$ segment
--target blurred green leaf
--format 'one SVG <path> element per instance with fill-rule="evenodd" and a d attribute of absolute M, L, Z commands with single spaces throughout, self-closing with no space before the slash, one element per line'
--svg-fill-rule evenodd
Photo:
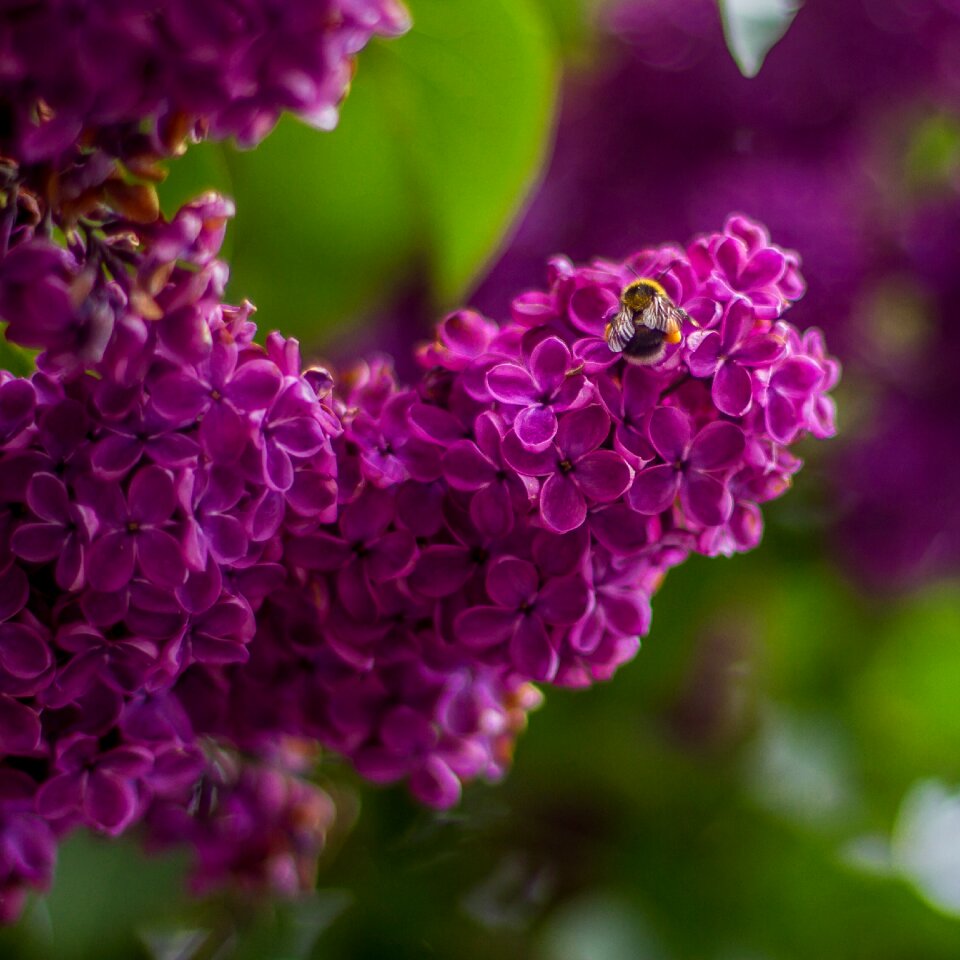
<path fill-rule="evenodd" d="M 20 347 L 8 342 L 4 336 L 0 334 L 0 369 L 8 371 L 18 376 L 28 376 L 35 370 L 35 366 L 32 354 Z"/>
<path fill-rule="evenodd" d="M 487 0 L 482 4 L 450 0 L 412 0 L 413 30 L 398 40 L 374 43 L 360 55 L 358 74 L 336 132 L 323 135 L 287 117 L 257 150 L 242 153 L 220 145 L 200 145 L 176 162 L 163 192 L 165 208 L 210 185 L 233 193 L 239 208 L 233 234 L 232 297 L 250 297 L 266 316 L 264 324 L 313 341 L 382 302 L 400 287 L 423 286 L 439 307 L 456 303 L 503 240 L 540 169 L 551 129 L 558 64 L 550 33 L 534 0 Z"/>
<path fill-rule="evenodd" d="M 727 44 L 730 52 L 744 76 L 753 77 L 758 74 L 769 51 L 783 36 L 795 17 L 800 5 L 800 0 L 718 0 Z"/>
<path fill-rule="evenodd" d="M 905 160 L 908 184 L 915 190 L 921 190 L 947 187 L 960 169 L 960 118 L 947 114 L 936 114 L 924 118 L 917 124 L 909 143 Z"/>
<path fill-rule="evenodd" d="M 957 708 L 957 691 L 960 687 L 960 587 L 946 584 L 927 591 L 899 610 L 877 639 L 880 649 L 854 685 L 853 705 L 864 743 L 870 745 L 868 760 L 878 776 L 901 786 L 916 777 L 936 775 L 952 780 L 960 778 L 960 712 Z"/>
<path fill-rule="evenodd" d="M 184 907 L 183 880 L 185 857 L 179 854 L 146 858 L 132 840 L 102 839 L 80 831 L 60 845 L 55 884 L 47 899 L 54 949 L 50 955 L 61 960 L 139 956 L 137 927 Z"/>

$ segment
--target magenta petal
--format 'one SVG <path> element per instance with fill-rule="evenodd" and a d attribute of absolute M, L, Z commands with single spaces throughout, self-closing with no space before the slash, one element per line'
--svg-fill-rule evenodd
<path fill-rule="evenodd" d="M 527 407 L 518 414 L 514 422 L 514 429 L 517 436 L 526 449 L 536 451 L 545 449 L 557 433 L 558 422 L 554 410 L 549 406 L 532 405 Z"/>
<path fill-rule="evenodd" d="M 117 591 L 128 583 L 133 574 L 135 557 L 135 547 L 133 538 L 124 531 L 113 531 L 94 542 L 87 553 L 86 570 L 87 581 L 95 590 L 107 593 Z"/>
<path fill-rule="evenodd" d="M 650 628 L 651 612 L 649 599 L 640 589 L 633 591 L 604 596 L 602 601 L 604 613 L 608 626 L 622 636 L 641 636 L 646 634 Z"/>
<path fill-rule="evenodd" d="M 434 598 L 448 596 L 461 588 L 473 573 L 475 565 L 470 556 L 470 552 L 463 547 L 451 545 L 437 545 L 425 548 L 421 552 L 415 568 L 409 578 L 410 587 L 423 596 Z"/>
<path fill-rule="evenodd" d="M 496 472 L 494 466 L 473 442 L 468 440 L 460 440 L 451 444 L 445 452 L 442 461 L 443 475 L 454 489 L 468 491 L 476 490 L 489 483 L 494 477 Z"/>
<path fill-rule="evenodd" d="M 691 519 L 708 527 L 716 526 L 725 522 L 730 517 L 733 507 L 732 497 L 723 483 L 708 474 L 693 469 L 685 476 L 681 491 L 681 505 L 684 511 Z"/>
<path fill-rule="evenodd" d="M 138 471 L 131 482 L 128 494 L 128 507 L 131 518 L 141 523 L 158 523 L 168 520 L 176 508 L 176 493 L 172 478 L 169 472 L 159 466 L 148 466 Z"/>
<path fill-rule="evenodd" d="M 484 536 L 493 539 L 506 536 L 514 526 L 514 505 L 508 488 L 505 483 L 495 482 L 478 491 L 472 498 L 470 505 L 470 516 L 479 533 Z"/>
<path fill-rule="evenodd" d="M 22 679 L 37 677 L 47 669 L 52 662 L 50 648 L 34 631 L 18 624 L 2 624 L 0 628 L 0 667 L 10 675 Z"/>
<path fill-rule="evenodd" d="M 561 419 L 557 434 L 557 444 L 566 458 L 577 460 L 599 447 L 607 437 L 610 427 L 610 418 L 603 406 L 596 402 L 587 406 L 564 414 Z"/>
<path fill-rule="evenodd" d="M 106 436 L 95 444 L 91 459 L 92 465 L 99 474 L 110 479 L 118 478 L 126 474 L 138 461 L 143 451 L 143 442 L 135 438 L 119 434 L 113 434 Z"/>
<path fill-rule="evenodd" d="M 596 502 L 610 502 L 622 495 L 630 485 L 632 478 L 632 470 L 618 453 L 608 450 L 599 450 L 592 452 L 576 462 L 574 477 L 582 492 L 590 499 Z"/>
<path fill-rule="evenodd" d="M 401 576 L 411 568 L 416 557 L 417 547 L 413 534 L 405 530 L 396 530 L 384 535 L 372 544 L 365 560 L 366 569 L 373 582 L 381 582 Z"/>
<path fill-rule="evenodd" d="M 724 354 L 729 355 L 748 334 L 756 322 L 756 318 L 750 303 L 745 299 L 738 297 L 729 304 L 723 319 L 721 327 L 721 349 Z"/>
<path fill-rule="evenodd" d="M 67 591 L 78 589 L 83 585 L 83 549 L 79 537 L 75 534 L 71 534 L 64 544 L 55 568 L 55 580 L 60 588 Z"/>
<path fill-rule="evenodd" d="M 244 555 L 247 551 L 248 541 L 242 525 L 236 518 L 225 515 L 213 515 L 206 518 L 204 525 L 204 531 L 206 535 L 211 549 L 216 558 L 223 563 L 231 563 Z"/>
<path fill-rule="evenodd" d="M 96 771 L 89 775 L 83 802 L 83 811 L 88 822 L 109 834 L 116 835 L 132 822 L 138 812 L 137 796 L 134 784 L 128 780 L 102 771 Z"/>
<path fill-rule="evenodd" d="M 537 597 L 536 610 L 548 623 L 568 625 L 575 623 L 586 614 L 589 606 L 590 595 L 586 582 L 578 573 L 566 577 L 556 578 L 548 582 Z"/>
<path fill-rule="evenodd" d="M 63 523 L 69 520 L 70 499 L 65 486 L 56 476 L 48 473 L 39 473 L 32 478 L 27 489 L 27 502 L 31 510 L 40 518 L 52 523 Z"/>
<path fill-rule="evenodd" d="M 691 352 L 688 357 L 687 361 L 690 373 L 695 377 L 707 377 L 713 375 L 719 361 L 721 343 L 719 334 L 715 331 L 697 331 L 688 338 L 687 345 Z"/>
<path fill-rule="evenodd" d="M 725 362 L 717 371 L 712 387 L 712 397 L 718 409 L 727 415 L 738 417 L 744 415 L 749 409 L 752 403 L 753 392 L 752 379 L 748 371 L 734 362 Z"/>
<path fill-rule="evenodd" d="M 675 408 L 662 406 L 655 409 L 651 415 L 648 427 L 650 441 L 661 457 L 668 463 L 677 463 L 685 459 L 691 436 L 691 424 L 687 414 Z"/>
<path fill-rule="evenodd" d="M 611 351 L 605 339 L 601 337 L 588 337 L 576 342 L 573 347 L 573 353 L 578 365 L 581 361 L 584 365 L 584 373 L 593 375 L 611 366 L 620 360 L 620 354 Z"/>
<path fill-rule="evenodd" d="M 424 765 L 410 775 L 409 787 L 414 796 L 423 803 L 435 809 L 447 809 L 456 805 L 461 798 L 461 784 L 456 775 L 442 759 L 435 755 L 428 755 Z"/>
<path fill-rule="evenodd" d="M 302 416 L 274 425 L 270 434 L 274 443 L 296 457 L 311 457 L 328 444 L 328 437 L 319 421 L 311 417 Z"/>
<path fill-rule="evenodd" d="M 690 466 L 700 470 L 711 471 L 724 469 L 734 465 L 743 456 L 746 444 L 744 433 L 737 425 L 722 420 L 708 425 L 702 429 L 692 443 L 689 458 Z"/>
<path fill-rule="evenodd" d="M 458 615 L 454 624 L 454 632 L 461 642 L 474 649 L 486 649 L 508 640 L 512 635 L 519 617 L 517 613 L 499 607 L 479 606 L 467 610 Z"/>
<path fill-rule="evenodd" d="M 0 621 L 8 619 L 20 611 L 26 603 L 29 595 L 29 586 L 27 578 L 23 570 L 18 566 L 12 565 L 0 574 Z"/>
<path fill-rule="evenodd" d="M 820 385 L 824 378 L 823 369 L 812 359 L 806 357 L 798 356 L 789 358 L 782 365 L 773 375 L 771 383 L 775 390 L 795 399 L 805 398 L 810 392 Z"/>
<path fill-rule="evenodd" d="M 559 460 L 557 453 L 552 447 L 540 452 L 536 452 L 526 449 L 515 433 L 511 431 L 504 439 L 502 449 L 505 461 L 515 470 L 519 473 L 526 476 L 543 476 L 553 473 Z"/>
<path fill-rule="evenodd" d="M 623 374 L 622 399 L 624 414 L 638 426 L 643 417 L 655 407 L 662 385 L 661 379 L 647 369 L 632 364 L 627 366 Z"/>
<path fill-rule="evenodd" d="M 184 584 L 177 589 L 177 599 L 188 613 L 196 615 L 207 611 L 215 602 L 221 593 L 222 585 L 222 577 L 219 565 L 211 555 L 203 571 L 190 571 Z"/>
<path fill-rule="evenodd" d="M 13 553 L 24 560 L 37 563 L 48 562 L 58 556 L 62 550 L 67 537 L 64 527 L 53 523 L 27 523 L 16 529 L 10 543 Z"/>
<path fill-rule="evenodd" d="M 411 406 L 408 415 L 412 427 L 423 439 L 446 445 L 462 439 L 467 431 L 454 415 L 438 406 L 416 403 Z"/>
<path fill-rule="evenodd" d="M 750 337 L 737 349 L 733 356 L 740 365 L 751 367 L 768 367 L 781 359 L 786 351 L 786 343 L 782 338 L 772 334 L 763 334 Z"/>
<path fill-rule="evenodd" d="M 623 503 L 617 503 L 606 508 L 592 512 L 590 518 L 590 528 L 596 540 L 613 554 L 624 556 L 637 553 L 649 546 L 651 537 L 650 528 L 651 520 Z"/>
<path fill-rule="evenodd" d="M 570 365 L 571 356 L 569 349 L 563 341 L 556 337 L 547 337 L 535 346 L 530 356 L 529 367 L 540 394 L 553 395 L 563 382 Z"/>
<path fill-rule="evenodd" d="M 248 439 L 247 428 L 243 420 L 231 406 L 223 401 L 211 405 L 201 421 L 199 434 L 203 446 L 217 463 L 229 464 L 235 462 L 243 451 Z"/>
<path fill-rule="evenodd" d="M 153 529 L 144 529 L 139 535 L 137 554 L 140 567 L 145 577 L 157 585 L 167 587 L 177 587 L 184 582 L 186 575 L 186 568 L 180 545 L 174 537 L 164 531 Z"/>
<path fill-rule="evenodd" d="M 29 754 L 39 746 L 41 733 L 41 727 L 38 715 L 26 705 L 6 695 L 0 695 L 0 756 L 12 754 L 17 755 Z"/>
<path fill-rule="evenodd" d="M 285 450 L 278 444 L 269 439 L 264 442 L 262 455 L 264 474 L 269 485 L 272 489 L 279 491 L 289 490 L 294 481 L 294 471 L 291 459 Z"/>
<path fill-rule="evenodd" d="M 517 627 L 509 646 L 512 664 L 521 675 L 540 682 L 548 682 L 553 679 L 559 666 L 559 657 L 550 642 L 543 623 L 537 615 L 524 617 Z"/>
<path fill-rule="evenodd" d="M 767 247 L 754 254 L 744 267 L 740 275 L 739 281 L 741 289 L 749 290 L 768 286 L 780 278 L 786 268 L 786 261 L 782 252 L 772 247 Z"/>
<path fill-rule="evenodd" d="M 773 439 L 784 444 L 791 443 L 796 436 L 801 426 L 801 419 L 794 402 L 784 395 L 772 390 L 768 395 L 767 406 L 765 413 L 765 422 L 768 430 Z"/>
<path fill-rule="evenodd" d="M 634 510 L 643 514 L 658 514 L 669 508 L 675 498 L 680 485 L 680 474 L 670 465 L 660 465 L 646 468 L 638 473 L 628 493 L 628 501 Z"/>
<path fill-rule="evenodd" d="M 564 533 L 574 530 L 581 526 L 586 518 L 586 502 L 578 486 L 569 475 L 555 473 L 546 480 L 540 493 L 540 510 L 544 523 L 555 532 Z"/>
<path fill-rule="evenodd" d="M 58 818 L 78 810 L 81 804 L 83 796 L 84 779 L 82 774 L 69 773 L 55 776 L 41 785 L 36 795 L 35 804 L 38 813 L 47 818 Z"/>
<path fill-rule="evenodd" d="M 487 593 L 493 601 L 503 607 L 514 610 L 527 603 L 531 603 L 535 596 L 539 585 L 539 577 L 536 567 L 527 561 L 512 557 L 504 557 L 491 564 L 487 572 L 486 583 Z"/>
<path fill-rule="evenodd" d="M 602 334 L 606 317 L 618 304 L 618 297 L 611 291 L 591 283 L 577 288 L 570 297 L 567 309 L 571 323 L 578 329 L 587 333 Z"/>
<path fill-rule="evenodd" d="M 151 401 L 158 412 L 165 417 L 178 422 L 188 422 L 194 420 L 209 402 L 209 390 L 195 378 L 181 373 L 173 373 L 160 378 L 152 386 L 150 392 Z"/>
<path fill-rule="evenodd" d="M 537 388 L 529 372 L 519 365 L 511 363 L 503 363 L 495 366 L 487 373 L 486 381 L 489 392 L 495 399 L 505 403 L 527 405 L 536 401 Z"/>
<path fill-rule="evenodd" d="M 250 412 L 268 408 L 279 392 L 282 385 L 282 376 L 274 363 L 265 359 L 257 359 L 246 363 L 239 367 L 225 388 L 224 393 L 239 410 Z"/>

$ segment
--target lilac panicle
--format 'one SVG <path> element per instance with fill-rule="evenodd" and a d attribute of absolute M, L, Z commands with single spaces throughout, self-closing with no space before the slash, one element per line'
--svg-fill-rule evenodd
<path fill-rule="evenodd" d="M 345 432 L 335 440 L 342 505 L 335 524 L 288 539 L 283 556 L 302 579 L 301 594 L 273 598 L 257 626 L 271 637 L 254 672 L 235 668 L 243 705 L 262 704 L 262 725 L 309 732 L 378 783 L 407 778 L 416 797 L 436 807 L 457 802 L 461 780 L 500 774 L 517 724 L 507 719 L 527 704 L 531 681 L 580 687 L 608 677 L 638 649 L 638 638 L 650 628 L 650 599 L 668 570 L 694 552 L 716 556 L 751 549 L 761 538 L 760 504 L 785 492 L 801 463 L 786 447 L 802 435 L 829 436 L 835 431 L 831 391 L 840 373 L 815 330 L 801 335 L 781 316 L 804 292 L 796 255 L 772 244 L 763 226 L 733 215 L 720 233 L 697 237 L 689 246 L 644 250 L 622 262 L 598 261 L 579 267 L 561 257 L 550 261 L 547 289 L 522 294 L 513 301 L 512 319 L 500 326 L 472 311 L 459 311 L 439 323 L 436 341 L 417 351 L 424 372 L 417 386 L 402 387 L 383 358 L 360 365 L 345 377 L 335 395 Z M 653 367 L 633 367 L 607 347 L 603 331 L 626 283 L 636 275 L 659 276 L 671 297 L 691 314 L 681 342 Z M 282 705 L 271 701 L 271 691 L 300 670 L 302 699 L 311 704 L 306 728 L 295 696 Z M 478 718 L 468 726 L 452 722 L 451 697 Z"/>
<path fill-rule="evenodd" d="M 56 838 L 79 824 L 112 836 L 125 831 L 159 805 L 180 804 L 184 812 L 208 762 L 207 737 L 220 732 L 192 722 L 180 681 L 194 670 L 221 671 L 249 660 L 257 613 L 269 593 L 291 576 L 282 564 L 285 535 L 308 536 L 336 517 L 337 465 L 332 443 L 341 430 L 322 371 L 304 374 L 297 343 L 273 333 L 259 346 L 249 304 L 236 308 L 221 302 L 227 270 L 215 257 L 232 205 L 212 194 L 151 225 L 126 224 L 126 238 L 114 244 L 110 231 L 118 219 L 86 224 L 55 256 L 48 241 L 22 242 L 0 264 L 0 307 L 10 339 L 41 349 L 32 378 L 0 374 L 0 849 L 0 898 L 4 917 L 16 915 L 27 887 L 44 888 L 50 881 Z M 302 783 L 289 786 L 294 819 L 301 804 L 326 806 L 323 793 Z M 303 848 L 314 859 L 324 832 L 318 828 Z M 212 870 L 213 853 L 202 852 L 198 870 Z M 228 817 L 225 809 L 210 813 L 217 823 Z M 237 795 L 263 799 L 255 788 Z"/>
<path fill-rule="evenodd" d="M 61 160 L 78 142 L 135 158 L 153 148 L 164 154 L 187 135 L 234 137 L 244 147 L 257 143 L 270 131 L 282 110 L 289 110 L 316 127 L 329 130 L 337 122 L 337 108 L 349 87 L 355 55 L 374 34 L 396 35 L 408 28 L 409 20 L 399 0 L 243 0 L 239 3 L 212 0 L 201 7 L 181 0 L 81 3 L 44 0 L 4 17 L 0 25 L 0 47 L 5 65 L 0 80 L 0 99 L 6 119 L 0 153 L 28 164 Z M 63 63 L 73 65 L 65 77 Z"/>
<path fill-rule="evenodd" d="M 503 776 L 542 682 L 578 688 L 609 677 L 635 654 L 651 620 L 651 598 L 668 570 L 694 552 L 712 555 L 753 548 L 761 535 L 760 504 L 784 492 L 801 463 L 786 447 L 805 433 L 827 437 L 835 430 L 831 390 L 840 372 L 815 330 L 801 334 L 781 316 L 803 291 L 796 255 L 772 245 L 762 227 L 740 216 L 687 246 L 643 250 L 623 262 L 551 260 L 547 289 L 519 295 L 504 325 L 464 310 L 440 323 L 436 342 L 419 350 L 422 379 L 405 388 L 382 357 L 360 364 L 335 386 L 326 370 L 303 370 L 297 343 L 273 333 L 259 346 L 250 306 L 223 303 L 226 268 L 215 256 L 232 205 L 211 195 L 148 225 L 112 216 L 78 229 L 60 255 L 31 239 L 14 249 L 16 270 L 0 276 L 0 307 L 15 337 L 40 349 L 33 377 L 0 376 L 0 783 L 0 849 L 20 850 L 0 862 L 4 915 L 14 916 L 27 889 L 49 884 L 56 838 L 79 825 L 113 836 L 143 822 L 154 845 L 187 841 L 196 853 L 195 888 L 227 883 L 292 892 L 308 884 L 333 811 L 328 796 L 302 778 L 297 743 L 341 754 L 375 784 L 405 780 L 416 799 L 438 809 L 458 803 L 464 782 Z M 633 274 L 656 275 L 692 319 L 660 364 L 632 367 L 605 345 L 604 326 Z M 30 849 L 16 846 L 35 825 Z"/>

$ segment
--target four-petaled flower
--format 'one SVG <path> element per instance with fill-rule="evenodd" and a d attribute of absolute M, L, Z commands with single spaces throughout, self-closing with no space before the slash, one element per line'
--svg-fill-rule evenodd
<path fill-rule="evenodd" d="M 642 514 L 658 514 L 668 509 L 679 494 L 684 513 L 696 522 L 708 527 L 722 524 L 729 518 L 733 508 L 733 500 L 725 482 L 715 475 L 735 465 L 744 452 L 745 442 L 743 431 L 731 422 L 719 421 L 708 424 L 693 437 L 690 417 L 678 408 L 661 406 L 654 410 L 649 420 L 649 439 L 664 463 L 648 467 L 639 473 L 627 496 L 631 506 Z"/>
<path fill-rule="evenodd" d="M 630 484 L 633 472 L 621 455 L 612 450 L 598 449 L 607 438 L 610 430 L 610 418 L 602 406 L 593 404 L 566 414 L 561 418 L 554 443 L 550 448 L 537 452 L 527 449 L 515 433 L 508 434 L 504 442 L 503 453 L 508 464 L 519 473 L 527 476 L 546 477 L 539 494 L 541 518 L 548 528 L 559 533 L 575 530 L 583 524 L 587 514 L 587 502 L 604 503 L 614 501 L 625 492 Z"/>

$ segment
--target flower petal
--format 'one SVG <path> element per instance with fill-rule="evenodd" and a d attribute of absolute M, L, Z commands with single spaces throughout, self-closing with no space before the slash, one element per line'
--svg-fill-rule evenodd
<path fill-rule="evenodd" d="M 687 516 L 704 526 L 711 527 L 724 523 L 729 519 L 733 508 L 733 500 L 725 485 L 715 477 L 697 470 L 691 470 L 684 478 L 680 493 L 682 507 Z"/>
<path fill-rule="evenodd" d="M 680 484 L 680 473 L 671 465 L 660 465 L 646 468 L 638 473 L 628 493 L 628 500 L 632 508 L 639 513 L 651 515 L 661 513 L 670 507 L 676 497 Z"/>
<path fill-rule="evenodd" d="M 486 649 L 508 640 L 512 635 L 519 618 L 518 614 L 500 607 L 486 606 L 477 606 L 461 612 L 454 621 L 454 632 L 460 642 L 473 649 Z"/>
<path fill-rule="evenodd" d="M 630 485 L 633 474 L 625 460 L 616 452 L 609 450 L 597 450 L 577 461 L 574 470 L 573 475 L 582 492 L 594 502 L 610 502 L 622 495 Z"/>
<path fill-rule="evenodd" d="M 577 460 L 599 447 L 607 437 L 610 427 L 610 418 L 603 406 L 598 403 L 594 403 L 585 407 L 566 413 L 561 417 L 557 435 L 557 444 L 565 457 L 571 460 Z"/>
<path fill-rule="evenodd" d="M 586 518 L 586 503 L 582 492 L 570 475 L 555 473 L 546 480 L 540 492 L 540 508 L 543 521 L 552 530 L 559 533 L 565 533 L 576 529 L 582 525 Z"/>
<path fill-rule="evenodd" d="M 532 602 L 536 595 L 539 585 L 539 577 L 536 567 L 527 561 L 508 556 L 499 559 L 490 565 L 486 578 L 487 593 L 494 602 L 507 609 L 514 610 Z"/>
<path fill-rule="evenodd" d="M 661 457 L 668 463 L 680 463 L 685 459 L 691 438 L 691 426 L 689 416 L 678 408 L 661 406 L 655 409 L 650 417 L 648 432 L 651 443 Z"/>
<path fill-rule="evenodd" d="M 495 399 L 504 403 L 524 405 L 536 402 L 537 396 L 537 387 L 530 373 L 522 367 L 513 363 L 502 363 L 493 367 L 487 374 L 486 381 L 489 392 Z"/>
<path fill-rule="evenodd" d="M 737 417 L 744 415 L 752 405 L 753 391 L 752 379 L 748 371 L 732 360 L 722 364 L 717 371 L 712 387 L 712 397 L 718 409 L 727 415 Z"/>
<path fill-rule="evenodd" d="M 540 405 L 530 405 L 521 411 L 517 416 L 514 422 L 514 431 L 525 448 L 532 451 L 544 450 L 556 436 L 558 425 L 557 417 L 552 407 Z"/>
<path fill-rule="evenodd" d="M 556 674 L 559 664 L 558 654 L 551 644 L 542 620 L 537 615 L 529 615 L 522 618 L 510 642 L 509 649 L 513 667 L 522 675 L 538 682 L 549 682 Z"/>

